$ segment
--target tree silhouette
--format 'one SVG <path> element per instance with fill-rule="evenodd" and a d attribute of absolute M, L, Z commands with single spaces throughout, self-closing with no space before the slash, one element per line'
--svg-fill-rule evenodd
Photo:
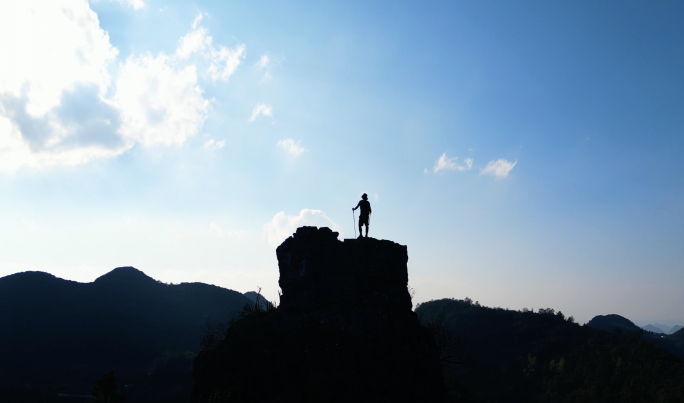
<path fill-rule="evenodd" d="M 125 402 L 126 398 L 125 394 L 119 390 L 119 386 L 113 370 L 103 374 L 101 377 L 96 380 L 92 393 L 95 398 L 94 402 L 101 403 L 114 403 Z"/>
<path fill-rule="evenodd" d="M 456 365 L 465 365 L 468 361 L 466 350 L 466 338 L 460 333 L 455 334 L 450 330 L 444 327 L 445 320 L 444 315 L 437 315 L 430 318 L 423 318 L 421 324 L 431 332 L 436 346 L 440 356 L 440 361 L 445 365 L 449 364 Z"/>

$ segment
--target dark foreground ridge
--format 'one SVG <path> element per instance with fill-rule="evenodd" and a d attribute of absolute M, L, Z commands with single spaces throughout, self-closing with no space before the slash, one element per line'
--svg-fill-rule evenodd
<path fill-rule="evenodd" d="M 277 248 L 282 293 L 280 306 L 267 312 L 249 313 L 234 321 L 225 333 L 225 338 L 201 352 L 196 359 L 193 372 L 196 382 L 192 402 L 226 402 L 239 401 L 262 402 L 404 402 L 437 402 L 443 400 L 444 388 L 439 357 L 430 332 L 420 324 L 414 311 L 408 291 L 407 248 L 394 242 L 369 238 L 339 241 L 336 233 L 327 228 L 302 227 Z"/>

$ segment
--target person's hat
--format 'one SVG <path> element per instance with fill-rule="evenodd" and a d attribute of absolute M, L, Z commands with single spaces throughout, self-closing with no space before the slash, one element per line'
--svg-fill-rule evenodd
<path fill-rule="evenodd" d="M 364 199 L 368 199 L 366 198 L 368 197 L 366 193 L 363 193 L 361 197 Z"/>

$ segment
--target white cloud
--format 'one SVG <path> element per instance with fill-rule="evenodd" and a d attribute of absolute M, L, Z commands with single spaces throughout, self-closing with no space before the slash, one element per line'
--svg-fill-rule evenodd
<path fill-rule="evenodd" d="M 104 99 L 111 80 L 107 67 L 116 57 L 119 51 L 110 44 L 108 34 L 100 28 L 98 18 L 86 1 L 48 1 L 27 0 L 20 2 L 3 2 L 0 6 L 0 52 L 4 61 L 0 64 L 0 171 L 14 171 L 23 166 L 38 167 L 62 164 L 80 164 L 95 158 L 115 156 L 129 148 L 118 136 L 118 114 L 111 102 Z"/>
<path fill-rule="evenodd" d="M 144 146 L 165 145 L 181 145 L 190 137 L 196 134 L 206 118 L 210 102 L 203 98 L 201 89 L 197 84 L 196 69 L 193 65 L 175 69 L 167 56 L 160 54 L 156 57 L 148 55 L 136 58 L 131 56 L 120 66 L 114 99 L 121 109 L 122 121 L 121 133 L 124 137 L 136 141 Z"/>
<path fill-rule="evenodd" d="M 198 132 L 207 116 L 210 105 L 198 83 L 198 66 L 213 80 L 227 80 L 245 57 L 245 45 L 239 44 L 233 49 L 214 45 L 206 29 L 200 26 L 202 13 L 195 18 L 190 32 L 179 40 L 177 50 L 173 55 L 157 54 L 132 55 L 120 64 L 116 78 L 109 77 L 109 68 L 117 59 L 118 51 L 110 43 L 108 34 L 100 27 L 98 18 L 85 0 L 27 0 L 22 2 L 5 2 L 0 5 L 0 54 L 4 55 L 0 68 L 0 170 L 9 172 L 25 167 L 39 168 L 62 164 L 71 165 L 82 164 L 94 159 L 114 157 L 127 151 L 137 143 L 147 147 L 159 145 L 180 145 Z M 127 0 L 135 9 L 145 4 L 139 0 Z M 269 116 L 271 112 L 269 107 L 259 113 Z"/>
<path fill-rule="evenodd" d="M 130 6 L 137 10 L 145 7 L 145 2 L 141 0 L 116 0 L 120 3 L 128 4 Z"/>
<path fill-rule="evenodd" d="M 263 103 L 258 103 L 253 110 L 251 116 L 248 120 L 252 123 L 260 114 L 262 115 L 271 117 L 272 115 L 272 107 L 268 106 Z"/>
<path fill-rule="evenodd" d="M 212 37 L 207 35 L 207 30 L 202 27 L 196 28 L 194 24 L 198 23 L 197 18 L 193 24 L 193 30 L 186 35 L 180 38 L 176 50 L 176 56 L 182 59 L 186 59 L 195 53 L 200 53 L 205 51 L 211 45 Z M 201 17 L 201 13 L 198 17 Z"/>
<path fill-rule="evenodd" d="M 213 139 L 208 140 L 210 141 L 205 142 L 204 147 L 213 150 L 217 150 L 222 148 L 226 145 L 224 140 L 220 141 L 216 141 Z"/>
<path fill-rule="evenodd" d="M 300 146 L 298 141 L 296 144 L 293 139 L 287 139 L 285 140 L 278 141 L 277 146 L 282 148 L 286 150 L 290 154 L 296 157 L 302 153 L 308 150 Z"/>
<path fill-rule="evenodd" d="M 41 116 L 60 103 L 60 98 L 64 89 L 72 87 L 75 83 L 91 83 L 97 86 L 99 95 L 103 95 L 110 83 L 110 78 L 106 68 L 109 63 L 114 60 L 119 51 L 109 44 L 108 34 L 100 28 L 98 18 L 85 1 L 51 1 L 27 0 L 19 2 L 4 2 L 0 9 L 0 45 L 3 60 L 0 78 L 0 92 L 8 92 L 18 97 L 25 91 L 28 102 L 27 111 L 33 116 Z"/>
<path fill-rule="evenodd" d="M 501 178 L 507 177 L 509 173 L 517 163 L 517 161 L 513 162 L 512 163 L 504 159 L 490 161 L 480 173 L 482 175 L 486 174 L 495 176 Z"/>
<path fill-rule="evenodd" d="M 457 157 L 451 158 L 446 157 L 446 152 L 440 156 L 440 157 L 436 162 L 433 168 L 433 172 L 436 173 L 443 170 L 449 170 L 464 171 L 472 169 L 473 159 L 469 158 L 464 159 L 465 165 L 460 165 L 456 163 Z M 427 174 L 427 168 L 423 171 Z"/>
<path fill-rule="evenodd" d="M 271 221 L 266 224 L 265 229 L 267 233 L 269 245 L 273 247 L 279 246 L 283 241 L 294 233 L 298 227 L 307 226 L 328 227 L 332 230 L 339 233 L 341 237 L 345 236 L 340 225 L 334 223 L 322 210 L 302 209 L 298 216 L 288 216 L 282 211 L 276 214 Z"/>
<path fill-rule="evenodd" d="M 374 201 L 379 201 L 379 196 L 376 192 L 376 194 L 374 194 Z"/>

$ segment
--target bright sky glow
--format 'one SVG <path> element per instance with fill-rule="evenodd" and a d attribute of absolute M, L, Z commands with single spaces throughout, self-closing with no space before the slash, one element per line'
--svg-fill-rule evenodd
<path fill-rule="evenodd" d="M 91 281 L 117 266 L 132 265 L 165 282 L 201 281 L 245 292 L 261 286 L 269 299 L 276 299 L 278 272 L 274 248 L 300 225 L 325 225 L 347 237 L 355 236 L 351 209 L 366 191 L 373 205 L 370 235 L 408 245 L 410 281 L 418 302 L 445 297 L 470 298 L 486 305 L 518 309 L 552 307 L 585 322 L 597 314 L 617 313 L 634 320 L 684 320 L 684 83 L 684 5 L 674 2 L 522 3 L 508 2 L 315 2 L 311 3 L 127 0 L 28 0 L 0 5 L 0 276 L 36 269 L 77 281 Z"/>

